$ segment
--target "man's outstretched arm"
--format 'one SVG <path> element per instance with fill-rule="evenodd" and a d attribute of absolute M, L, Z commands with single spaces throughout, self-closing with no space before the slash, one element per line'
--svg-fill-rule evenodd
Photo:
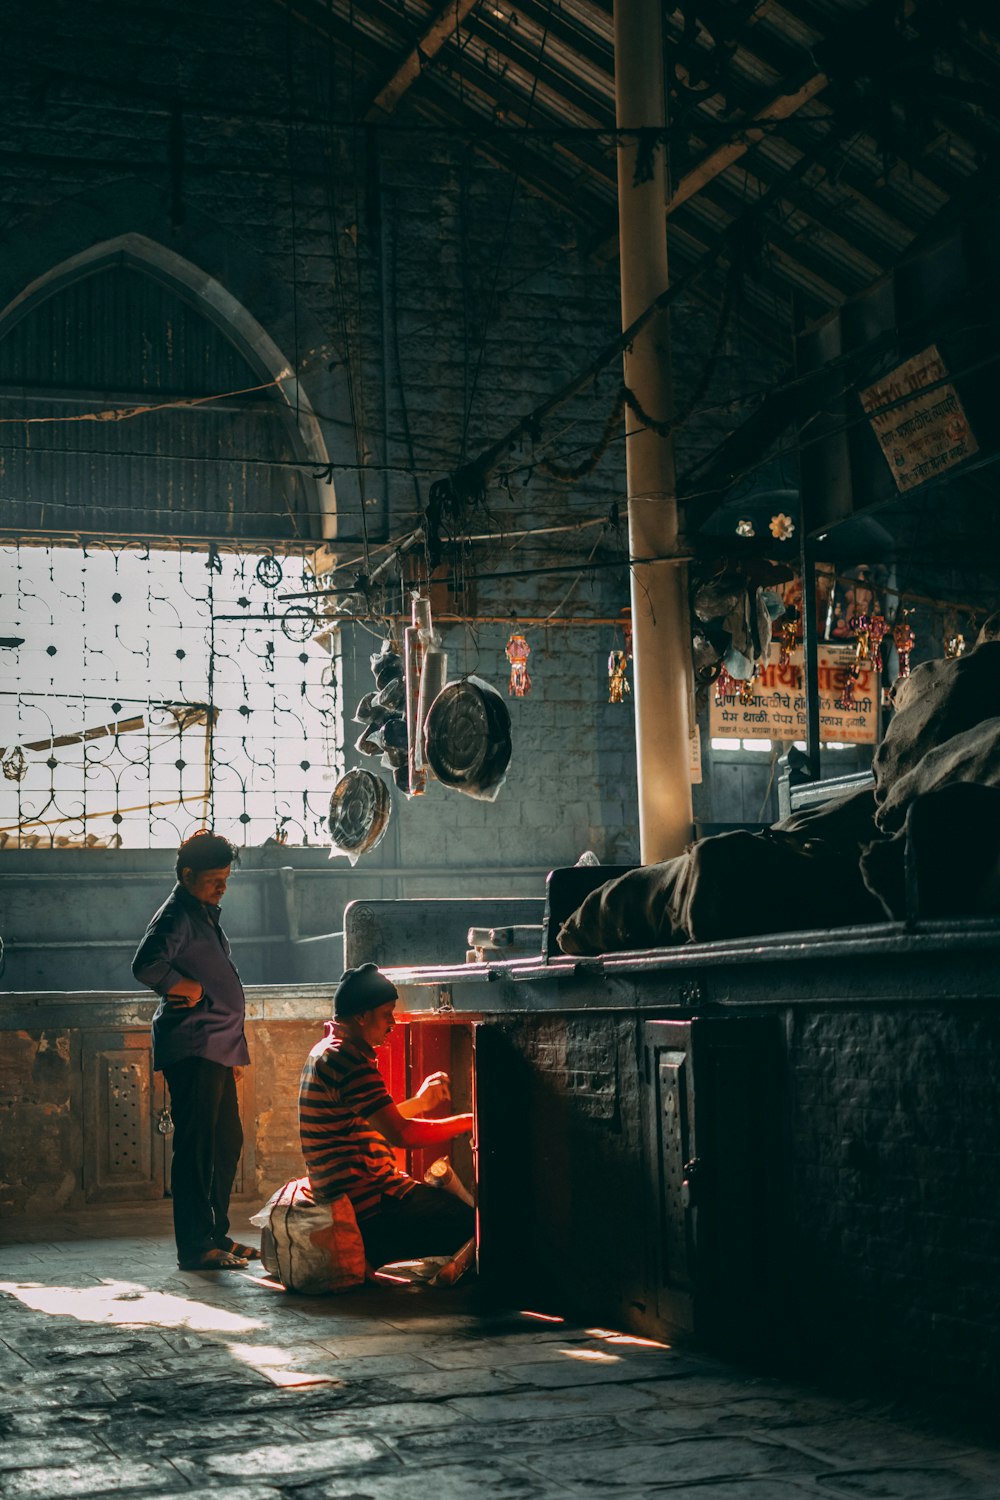
<path fill-rule="evenodd" d="M 419 1119 L 409 1119 L 402 1115 L 395 1104 L 388 1104 L 370 1116 L 370 1123 L 394 1146 L 409 1149 L 427 1146 L 434 1146 L 472 1132 L 474 1120 L 471 1113 L 433 1120 Z"/>

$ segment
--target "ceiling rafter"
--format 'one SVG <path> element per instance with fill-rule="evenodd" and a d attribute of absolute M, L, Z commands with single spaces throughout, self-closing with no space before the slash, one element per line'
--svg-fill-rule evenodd
<path fill-rule="evenodd" d="M 687 4 L 669 7 L 667 55 L 677 93 L 668 149 L 679 180 L 665 215 L 677 268 L 697 257 L 702 240 L 734 230 L 755 197 L 772 206 L 751 230 L 763 254 L 750 258 L 740 316 L 766 326 L 769 305 L 788 334 L 792 299 L 813 319 L 842 303 L 868 274 L 889 264 L 968 196 L 970 183 L 1000 157 L 1000 20 L 993 0 L 911 0 L 901 24 L 891 0 L 762 0 L 751 13 L 742 8 L 731 28 L 686 25 Z M 355 55 L 369 123 L 390 121 L 405 98 L 412 119 L 443 130 L 577 220 L 579 244 L 604 221 L 605 252 L 616 243 L 612 0 L 459 0 L 460 37 L 456 30 L 456 1 L 338 0 L 275 0 Z M 698 294 L 717 298 L 721 284 L 707 277 Z M 924 109 L 920 91 L 925 74 L 929 89 Z"/>
<path fill-rule="evenodd" d="M 702 161 L 682 176 L 667 205 L 666 212 L 669 217 L 684 202 L 741 158 L 755 144 L 764 139 L 771 125 L 789 118 L 806 104 L 823 92 L 829 81 L 825 73 L 816 73 L 794 91 L 779 93 L 752 117 L 755 123 L 741 128 L 734 139 L 710 152 Z"/>
<path fill-rule="evenodd" d="M 479 0 L 445 0 L 418 39 L 398 63 L 388 80 L 378 91 L 364 115 L 365 123 L 377 123 L 391 116 L 404 96 L 447 43 L 451 41 Z"/>

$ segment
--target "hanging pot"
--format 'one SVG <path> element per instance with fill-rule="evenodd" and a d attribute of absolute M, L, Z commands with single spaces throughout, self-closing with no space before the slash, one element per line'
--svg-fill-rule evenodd
<path fill-rule="evenodd" d="M 502 786 L 511 757 L 511 719 L 504 699 L 492 685 L 476 676 L 448 683 L 437 696 L 428 711 L 425 726 L 424 755 L 435 776 L 445 785 L 482 800 L 493 801 Z"/>
<path fill-rule="evenodd" d="M 365 769 L 352 769 L 339 781 L 331 796 L 328 823 L 332 843 L 331 858 L 344 854 L 353 865 L 361 855 L 370 852 L 379 844 L 388 826 L 391 808 L 389 788 L 380 777 Z"/>

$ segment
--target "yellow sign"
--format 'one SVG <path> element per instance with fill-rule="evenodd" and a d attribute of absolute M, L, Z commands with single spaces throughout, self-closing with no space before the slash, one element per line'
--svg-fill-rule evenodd
<path fill-rule="evenodd" d="M 765 738 L 796 742 L 806 738 L 806 711 L 803 681 L 803 651 L 796 649 L 785 666 L 778 665 L 778 645 L 774 645 L 771 663 L 756 681 L 750 702 L 742 705 L 735 694 L 728 695 L 717 705 L 713 689 L 709 689 L 711 737 Z M 836 705 L 844 692 L 849 668 L 854 659 L 854 647 L 821 645 L 818 654 L 821 742 L 874 743 L 877 736 L 879 682 L 877 673 L 869 666 L 862 667 L 854 688 L 853 704 L 848 710 Z"/>

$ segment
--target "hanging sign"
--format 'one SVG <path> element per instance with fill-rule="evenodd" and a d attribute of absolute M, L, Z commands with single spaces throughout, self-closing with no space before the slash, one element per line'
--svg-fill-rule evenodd
<path fill-rule="evenodd" d="M 803 684 L 803 650 L 799 646 L 790 652 L 787 664 L 779 665 L 777 652 L 753 684 L 748 700 L 742 703 L 738 692 L 726 693 L 719 704 L 709 690 L 710 732 L 712 737 L 764 738 L 787 741 L 803 741 L 806 736 L 806 708 Z M 837 707 L 837 699 L 843 700 L 849 672 L 856 658 L 852 647 L 821 645 L 818 652 L 818 671 L 820 706 L 820 738 L 823 742 L 874 743 L 877 735 L 877 706 L 879 687 L 876 673 L 870 666 L 860 667 L 853 681 L 853 697 L 848 708 Z"/>
<path fill-rule="evenodd" d="M 979 450 L 956 389 L 951 383 L 939 384 L 949 374 L 937 347 L 933 344 L 858 394 L 864 411 L 870 414 L 871 425 L 892 472 L 899 491 L 904 492 L 959 464 Z M 914 398 L 885 411 L 878 410 L 912 393 Z M 920 390 L 932 385 L 936 387 L 921 396 Z"/>

